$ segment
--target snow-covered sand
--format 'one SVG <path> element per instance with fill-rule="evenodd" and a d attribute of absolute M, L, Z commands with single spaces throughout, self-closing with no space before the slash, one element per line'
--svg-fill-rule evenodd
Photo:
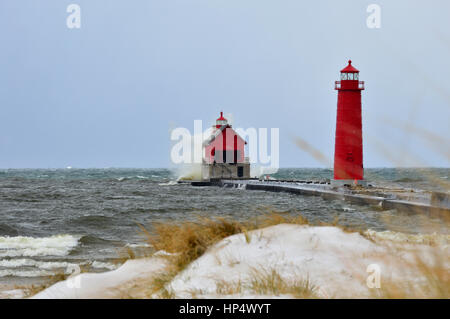
<path fill-rule="evenodd" d="M 194 292 L 196 297 L 217 297 L 217 284 L 223 282 L 245 283 L 251 281 L 255 276 L 255 272 L 262 271 L 268 272 L 275 270 L 286 281 L 304 280 L 308 279 L 317 288 L 316 292 L 319 297 L 332 298 L 346 298 L 371 297 L 371 292 L 367 285 L 367 278 L 374 271 L 367 267 L 373 264 L 379 265 L 381 272 L 381 279 L 408 280 L 415 280 L 413 276 L 404 272 L 402 260 L 409 257 L 393 255 L 390 249 L 383 245 L 379 245 L 369 240 L 357 233 L 347 233 L 336 227 L 315 227 L 283 224 L 251 232 L 249 244 L 243 234 L 229 237 L 221 242 L 191 265 L 171 282 L 170 287 L 176 297 L 185 298 L 190 298 Z M 253 297 L 252 290 L 245 291 L 233 297 Z"/>
<path fill-rule="evenodd" d="M 148 258 L 129 260 L 116 270 L 102 273 L 83 273 L 72 277 L 67 280 L 61 281 L 31 297 L 39 299 L 60 299 L 117 298 L 129 297 L 129 291 L 133 286 L 138 285 L 140 280 L 147 280 L 164 269 L 166 266 L 166 262 L 163 258 Z"/>
<path fill-rule="evenodd" d="M 219 242 L 172 280 L 167 288 L 176 298 L 214 298 L 233 297 L 253 298 L 258 296 L 245 285 L 255 277 L 255 272 L 276 271 L 286 282 L 307 279 L 317 288 L 315 292 L 318 297 L 331 298 L 361 298 L 370 297 L 373 291 L 367 287 L 367 279 L 374 271 L 369 265 L 378 265 L 380 269 L 381 285 L 389 280 L 399 282 L 418 281 L 422 280 L 419 274 L 405 268 L 405 261 L 413 261 L 413 253 L 405 250 L 406 245 L 412 247 L 432 263 L 432 256 L 438 254 L 445 255 L 448 268 L 448 247 L 435 247 L 423 245 L 401 243 L 402 247 L 401 252 L 394 246 L 369 240 L 358 233 L 348 233 L 337 227 L 315 227 L 303 225 L 282 224 L 249 232 L 247 238 L 242 234 L 231 236 Z M 99 274 L 83 274 L 71 279 L 73 283 L 60 282 L 35 295 L 34 298 L 115 298 L 134 294 L 126 291 L 132 284 L 161 272 L 166 264 L 162 256 L 138 260 L 130 260 L 116 270 Z M 218 285 L 225 282 L 231 284 L 241 283 L 243 288 L 239 294 L 225 296 L 219 293 Z M 80 288 L 72 287 L 79 278 Z M 291 297 L 289 295 L 263 297 Z"/>

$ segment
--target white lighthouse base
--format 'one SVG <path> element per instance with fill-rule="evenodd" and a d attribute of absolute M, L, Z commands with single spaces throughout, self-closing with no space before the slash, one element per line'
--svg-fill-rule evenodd
<path fill-rule="evenodd" d="M 334 179 L 330 181 L 331 186 L 341 187 L 344 186 L 359 186 L 366 187 L 368 186 L 368 182 L 365 180 L 356 180 L 346 179 L 338 180 Z"/>

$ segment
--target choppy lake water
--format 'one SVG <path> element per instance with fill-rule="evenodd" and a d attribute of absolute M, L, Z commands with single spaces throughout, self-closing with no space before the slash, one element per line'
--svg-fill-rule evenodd
<path fill-rule="evenodd" d="M 355 205 L 340 201 L 327 201 L 319 197 L 311 197 L 292 194 L 213 187 L 196 187 L 174 183 L 177 177 L 168 169 L 27 169 L 23 170 L 0 170 L 0 283 L 15 284 L 27 283 L 66 270 L 72 265 L 84 265 L 95 271 L 105 271 L 117 267 L 112 263 L 119 255 L 120 249 L 127 246 L 136 247 L 144 244 L 145 240 L 137 224 L 148 226 L 155 221 L 177 221 L 194 219 L 197 215 L 230 217 L 241 220 L 252 218 L 270 210 L 302 215 L 314 222 L 331 222 L 337 217 L 342 224 L 360 229 L 372 229 L 378 231 L 391 230 L 408 233 L 438 232 L 448 234 L 448 226 L 440 220 L 426 220 L 426 226 L 422 217 L 393 211 L 380 211 L 374 207 Z M 446 186 L 449 182 L 450 169 L 366 169 L 366 178 L 378 185 L 430 190 L 447 191 Z M 282 169 L 274 177 L 285 179 L 311 179 L 332 178 L 332 171 L 327 169 Z"/>

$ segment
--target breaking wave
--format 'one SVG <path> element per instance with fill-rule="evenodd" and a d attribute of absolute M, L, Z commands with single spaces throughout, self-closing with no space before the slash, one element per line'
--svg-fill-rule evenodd
<path fill-rule="evenodd" d="M 22 256 L 26 257 L 41 256 L 65 256 L 69 254 L 71 250 L 77 246 L 79 241 L 79 237 L 68 235 L 54 235 L 56 236 L 38 238 L 21 236 L 11 237 L 0 237 L 0 257 L 18 257 Z"/>
<path fill-rule="evenodd" d="M 47 270 L 65 268 L 72 266 L 76 266 L 80 264 L 64 262 L 39 261 L 31 259 L 10 259 L 8 260 L 0 260 L 0 267 L 8 268 L 31 267 L 35 267 L 41 269 Z"/>
<path fill-rule="evenodd" d="M 61 261 L 42 261 L 30 259 L 5 259 L 0 261 L 0 268 L 6 268 L 4 269 L 0 269 L 0 277 L 7 277 L 11 276 L 22 277 L 41 277 L 54 275 L 58 273 L 71 274 L 76 267 L 88 265 L 89 266 L 96 269 L 101 269 L 114 270 L 119 267 L 113 263 L 98 261 L 78 263 L 73 263 Z"/>
<path fill-rule="evenodd" d="M 95 261 L 91 265 L 93 268 L 104 269 L 114 270 L 118 268 L 118 266 L 114 264 L 105 262 Z"/>
<path fill-rule="evenodd" d="M 50 276 L 55 274 L 54 272 L 43 270 L 19 270 L 8 269 L 4 270 L 0 270 L 0 277 L 7 277 L 11 276 L 16 277 L 45 277 Z"/>
<path fill-rule="evenodd" d="M 161 183 L 157 184 L 160 186 L 169 186 L 178 185 L 178 182 L 176 181 L 170 181 L 165 183 Z"/>

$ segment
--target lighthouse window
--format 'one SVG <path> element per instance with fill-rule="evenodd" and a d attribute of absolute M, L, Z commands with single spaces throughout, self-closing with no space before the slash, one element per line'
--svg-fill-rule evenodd
<path fill-rule="evenodd" d="M 358 80 L 359 76 L 356 72 L 354 75 L 354 80 Z"/>
<path fill-rule="evenodd" d="M 348 80 L 353 80 L 353 73 L 349 73 L 348 76 Z"/>
<path fill-rule="evenodd" d="M 347 73 L 342 73 L 341 76 L 341 80 L 347 80 Z"/>

